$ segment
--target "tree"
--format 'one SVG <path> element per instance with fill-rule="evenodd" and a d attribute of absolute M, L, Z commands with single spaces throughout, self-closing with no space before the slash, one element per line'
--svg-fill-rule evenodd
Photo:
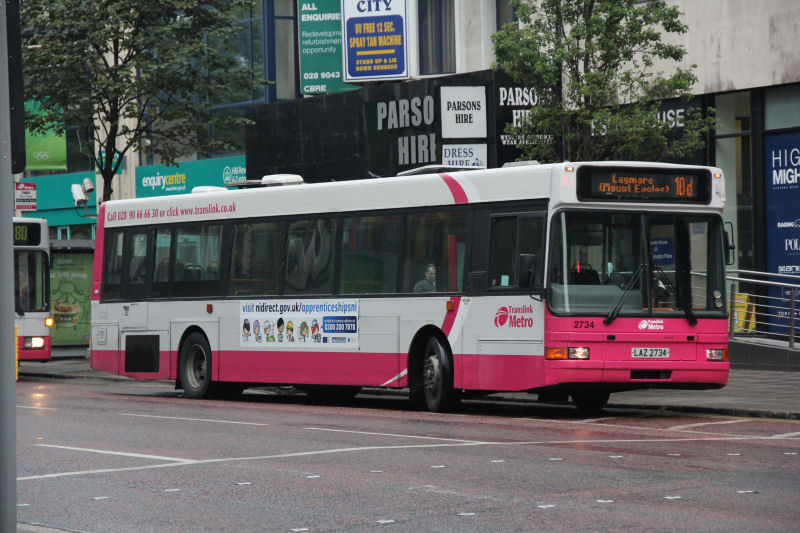
<path fill-rule="evenodd" d="M 139 150 L 145 145 L 166 164 L 173 164 L 177 158 L 191 153 L 232 149 L 230 139 L 206 134 L 210 125 L 212 129 L 246 125 L 246 118 L 211 112 L 212 104 L 228 103 L 233 93 L 245 91 L 249 100 L 250 92 L 257 84 L 248 65 L 232 55 L 237 29 L 232 23 L 234 14 L 250 7 L 252 0 L 215 0 L 211 2 L 184 0 L 26 0 L 21 3 L 26 97 L 38 101 L 42 113 L 27 117 L 27 127 L 38 133 L 57 124 L 62 131 L 66 125 L 91 124 L 94 146 L 85 147 L 103 181 L 103 202 L 111 198 L 112 181 L 126 154 Z"/>
<path fill-rule="evenodd" d="M 683 34 L 688 29 L 680 20 L 680 11 L 663 0 L 510 0 L 519 22 L 510 24 L 492 36 L 498 66 L 507 71 L 516 82 L 534 89 L 538 102 L 518 124 L 508 126 L 506 132 L 515 137 L 524 157 L 541 161 L 617 159 L 632 160 L 650 160 L 679 159 L 692 154 L 703 146 L 703 136 L 713 125 L 713 118 L 703 116 L 698 109 L 687 114 L 682 136 L 672 135 L 668 124 L 658 119 L 659 100 L 678 97 L 689 99 L 690 89 L 697 80 L 690 69 L 676 68 L 670 76 L 656 69 L 661 65 L 682 60 L 686 52 L 682 46 L 661 41 L 663 34 Z"/>

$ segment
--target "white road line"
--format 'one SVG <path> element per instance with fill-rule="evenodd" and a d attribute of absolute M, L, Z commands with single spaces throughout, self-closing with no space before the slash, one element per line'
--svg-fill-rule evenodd
<path fill-rule="evenodd" d="M 256 461 L 339 454 L 358 452 L 412 449 L 422 449 L 475 446 L 504 446 L 537 445 L 541 446 L 560 445 L 612 444 L 629 443 L 719 442 L 752 441 L 765 441 L 774 440 L 780 437 L 770 436 L 720 436 L 714 437 L 665 438 L 647 439 L 593 439 L 542 441 L 488 442 L 472 441 L 430 444 L 371 446 L 330 449 L 259 456 L 229 457 L 200 460 L 185 460 L 181 462 L 173 457 L 172 462 L 153 465 L 68 472 L 21 477 L 16 481 L 33 480 L 83 475 L 121 472 L 163 468 L 233 462 Z"/>
<path fill-rule="evenodd" d="M 427 440 L 436 440 L 465 443 L 484 443 L 481 441 L 436 437 L 413 435 L 372 432 L 326 428 L 316 427 L 306 427 L 305 430 L 319 431 L 369 435 L 406 438 L 422 439 Z"/>
<path fill-rule="evenodd" d="M 194 461 L 191 459 L 182 458 L 159 456 L 153 455 L 132 453 L 107 450 L 103 450 L 88 448 L 46 444 L 38 444 L 34 446 L 78 451 L 111 455 L 130 457 L 156 460 L 176 462 L 180 462 L 184 463 Z"/>
<path fill-rule="evenodd" d="M 271 424 L 265 423 L 248 422 L 214 419 L 179 417 L 156 415 L 141 414 L 133 413 L 117 413 L 123 416 L 128 416 L 150 418 L 165 419 L 172 420 L 193 421 L 239 425 L 258 426 L 268 426 Z"/>
<path fill-rule="evenodd" d="M 785 438 L 787 438 L 800 437 L 800 432 L 795 432 L 791 433 L 787 433 L 785 434 L 773 435 L 772 438 L 780 439 Z"/>
<path fill-rule="evenodd" d="M 690 428 L 705 426 L 710 425 L 718 425 L 733 424 L 745 422 L 750 420 L 736 419 L 738 420 L 730 420 L 711 422 L 701 422 L 697 423 L 674 426 L 666 428 L 664 429 L 669 430 L 684 430 Z"/>
<path fill-rule="evenodd" d="M 16 407 L 19 408 L 23 409 L 44 410 L 52 410 L 50 411 L 61 410 L 58 408 L 42 407 L 38 406 L 17 405 Z"/>

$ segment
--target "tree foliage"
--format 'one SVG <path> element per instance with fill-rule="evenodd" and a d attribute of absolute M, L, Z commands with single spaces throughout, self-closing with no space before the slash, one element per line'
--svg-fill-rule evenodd
<path fill-rule="evenodd" d="M 684 34 L 688 29 L 680 20 L 680 11 L 663 0 L 512 0 L 519 22 L 508 24 L 493 36 L 497 64 L 517 82 L 534 90 L 539 101 L 518 124 L 508 126 L 506 132 L 515 137 L 524 157 L 543 161 L 615 159 L 650 160 L 680 159 L 697 151 L 703 144 L 703 136 L 713 124 L 712 118 L 702 116 L 699 110 L 689 111 L 682 136 L 671 135 L 670 125 L 658 119 L 659 100 L 678 97 L 689 99 L 691 86 L 697 81 L 691 70 L 678 67 L 668 76 L 657 69 L 665 64 L 681 61 L 687 53 L 682 46 L 661 41 L 664 34 Z"/>
<path fill-rule="evenodd" d="M 246 124 L 245 118 L 210 112 L 213 103 L 227 103 L 235 92 L 248 94 L 257 84 L 248 65 L 232 54 L 237 29 L 232 23 L 235 15 L 250 7 L 252 0 L 215 0 L 211 2 L 183 0 L 26 0 L 21 3 L 26 97 L 39 102 L 43 114 L 27 117 L 27 128 L 38 131 L 58 126 L 91 124 L 95 145 L 85 147 L 104 183 L 103 201 L 111 197 L 111 181 L 127 153 L 142 149 L 147 138 L 149 150 L 168 164 L 189 153 L 231 149 L 230 139 L 204 134 L 210 124 L 213 129 Z"/>

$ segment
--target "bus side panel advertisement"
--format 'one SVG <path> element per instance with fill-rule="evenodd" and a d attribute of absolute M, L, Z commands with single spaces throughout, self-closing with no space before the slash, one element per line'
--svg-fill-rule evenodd
<path fill-rule="evenodd" d="M 306 351 L 310 349 L 328 350 L 339 345 L 351 350 L 358 347 L 358 326 L 359 300 L 330 300 L 250 300 L 240 302 L 240 346 L 255 349 L 296 349 Z"/>

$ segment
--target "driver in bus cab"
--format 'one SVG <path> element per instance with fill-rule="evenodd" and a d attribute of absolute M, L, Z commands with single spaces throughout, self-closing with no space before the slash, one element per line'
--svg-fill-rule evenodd
<path fill-rule="evenodd" d="M 426 292 L 436 292 L 436 265 L 433 263 L 428 263 L 425 268 L 424 278 L 416 283 L 413 289 L 413 293 Z"/>

